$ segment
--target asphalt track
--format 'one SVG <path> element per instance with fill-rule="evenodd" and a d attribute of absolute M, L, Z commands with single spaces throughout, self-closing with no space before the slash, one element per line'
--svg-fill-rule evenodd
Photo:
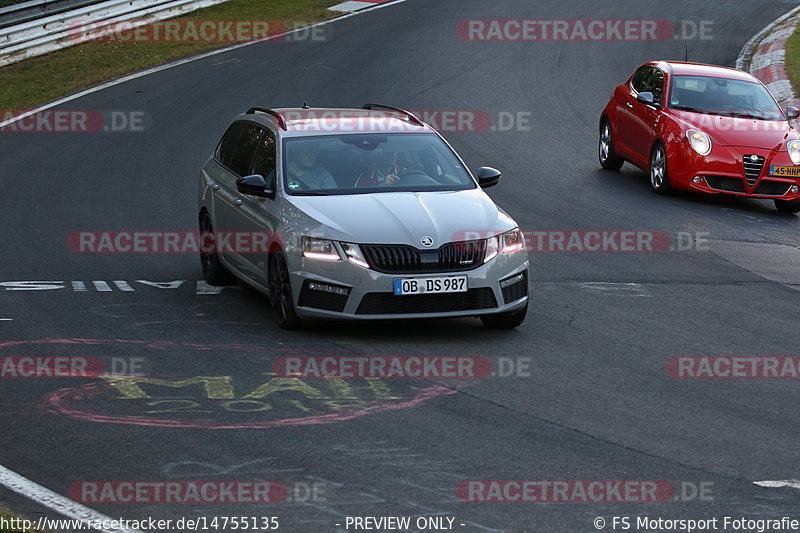
<path fill-rule="evenodd" d="M 326 42 L 272 42 L 245 47 L 146 76 L 69 102 L 62 109 L 144 110 L 152 120 L 146 132 L 81 134 L 1 133 L 0 204 L 2 235 L 0 281 L 51 281 L 50 290 L 0 290 L 0 319 L 0 355 L 142 357 L 148 374 L 174 380 L 198 376 L 231 377 L 236 404 L 209 398 L 201 387 L 147 389 L 152 399 L 129 399 L 95 380 L 3 379 L 0 463 L 61 494 L 81 480 L 272 480 L 299 487 L 319 482 L 326 495 L 272 505 L 100 504 L 90 506 L 112 517 L 277 516 L 285 532 L 334 532 L 346 516 L 453 516 L 460 532 L 594 532 L 594 517 L 635 516 L 693 519 L 730 515 L 758 518 L 800 517 L 800 494 L 794 488 L 762 489 L 754 481 L 798 479 L 797 380 L 694 380 L 670 378 L 665 369 L 670 356 L 797 356 L 800 217 L 776 214 L 769 202 L 651 194 L 644 173 L 627 165 L 620 174 L 600 171 L 596 159 L 597 118 L 613 87 L 646 59 L 683 58 L 686 45 L 691 60 L 732 66 L 745 40 L 795 4 L 746 1 L 654 2 L 413 0 L 333 23 Z M 375 100 L 414 109 L 531 113 L 530 130 L 445 133 L 472 168 L 487 164 L 504 170 L 503 181 L 489 193 L 527 230 L 654 230 L 709 239 L 709 246 L 655 253 L 540 253 L 532 255 L 530 312 L 523 326 L 512 332 L 488 331 L 473 319 L 415 322 L 320 324 L 299 333 L 277 330 L 261 296 L 242 288 L 198 295 L 199 264 L 194 255 L 75 254 L 66 245 L 69 233 L 84 230 L 195 230 L 197 171 L 232 116 L 251 105 L 294 106 L 305 101 L 316 106 L 356 106 Z M 357 382 L 350 394 L 379 407 L 358 413 L 358 401 L 335 404 L 297 390 L 254 396 L 277 356 L 286 355 L 464 355 L 530 359 L 530 375 L 465 381 L 394 380 L 378 393 Z M 464 42 L 454 32 L 459 20 L 474 18 L 657 18 L 713 21 L 713 39 L 645 42 Z M 707 483 L 711 494 L 658 503 L 479 503 L 458 501 L 454 487 L 468 479 L 587 480 L 667 480 L 680 489 Z M 32 517 L 48 511 L 3 489 L 0 499 Z"/>

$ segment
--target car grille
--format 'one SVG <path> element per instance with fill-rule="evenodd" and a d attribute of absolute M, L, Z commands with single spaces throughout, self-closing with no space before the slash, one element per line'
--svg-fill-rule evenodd
<path fill-rule="evenodd" d="M 432 272 L 461 271 L 473 269 L 482 264 L 486 251 L 486 240 L 476 240 L 445 244 L 437 250 L 419 250 L 411 246 L 401 245 L 360 245 L 370 267 L 380 272 L 394 274 Z"/>
<path fill-rule="evenodd" d="M 470 290 L 459 293 L 431 294 L 399 296 L 392 293 L 369 293 L 364 296 L 355 314 L 399 314 L 432 313 L 463 311 L 497 308 L 497 301 L 491 288 L 485 287 Z"/>
<path fill-rule="evenodd" d="M 743 163 L 745 175 L 749 186 L 754 186 L 763 169 L 765 159 L 763 156 L 753 155 L 743 155 Z M 755 157 L 755 161 L 751 160 Z"/>
<path fill-rule="evenodd" d="M 754 194 L 768 196 L 782 196 L 787 192 L 791 184 L 783 182 L 764 180 L 759 185 L 754 192 Z"/>
<path fill-rule="evenodd" d="M 745 189 L 742 180 L 739 178 L 720 176 L 705 176 L 705 180 L 711 188 L 721 191 L 744 193 Z"/>
<path fill-rule="evenodd" d="M 528 286 L 527 271 L 522 273 L 522 279 L 501 289 L 503 296 L 504 304 L 508 304 L 528 295 Z"/>
<path fill-rule="evenodd" d="M 311 289 L 309 285 L 313 282 L 307 279 L 304 283 L 299 296 L 298 305 L 302 307 L 307 307 L 338 312 L 342 312 L 349 296 L 340 294 Z"/>

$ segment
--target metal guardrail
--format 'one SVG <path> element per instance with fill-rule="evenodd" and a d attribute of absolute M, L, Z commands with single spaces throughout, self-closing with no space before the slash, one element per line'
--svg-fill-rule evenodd
<path fill-rule="evenodd" d="M 183 15 L 199 9 L 227 1 L 228 0 L 108 0 L 55 15 L 48 16 L 9 27 L 0 29 L 0 66 L 6 65 L 81 43 L 80 27 L 91 24 L 95 32 L 98 24 L 132 21 L 136 24 L 168 19 Z"/>
<path fill-rule="evenodd" d="M 48 16 L 66 12 L 75 9 L 102 2 L 105 0 L 31 0 L 31 1 L 0 8 L 0 28 L 5 28 L 20 24 Z"/>

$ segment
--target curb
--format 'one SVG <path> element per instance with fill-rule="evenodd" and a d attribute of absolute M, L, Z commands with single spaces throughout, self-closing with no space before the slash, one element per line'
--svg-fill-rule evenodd
<path fill-rule="evenodd" d="M 349 0 L 328 8 L 331 11 L 350 13 L 371 7 L 373 7 L 378 4 L 389 2 L 391 0 Z"/>
<path fill-rule="evenodd" d="M 750 73 L 764 83 L 782 108 L 791 105 L 800 108 L 800 99 L 795 95 L 784 66 L 785 50 L 786 43 L 793 33 L 800 20 L 800 7 L 796 7 L 788 13 L 778 18 L 749 40 L 743 48 L 736 62 L 736 68 Z M 798 121 L 792 121 L 795 128 Z"/>

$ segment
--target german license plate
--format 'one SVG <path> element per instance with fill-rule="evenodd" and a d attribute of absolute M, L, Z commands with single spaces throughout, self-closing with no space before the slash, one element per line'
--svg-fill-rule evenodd
<path fill-rule="evenodd" d="M 394 279 L 394 295 L 406 295 L 429 294 L 448 293 L 467 292 L 467 276 L 452 276 L 450 277 L 416 278 Z"/>
<path fill-rule="evenodd" d="M 800 176 L 800 166 L 788 166 L 770 165 L 769 174 L 770 176 L 781 177 L 796 177 Z"/>

